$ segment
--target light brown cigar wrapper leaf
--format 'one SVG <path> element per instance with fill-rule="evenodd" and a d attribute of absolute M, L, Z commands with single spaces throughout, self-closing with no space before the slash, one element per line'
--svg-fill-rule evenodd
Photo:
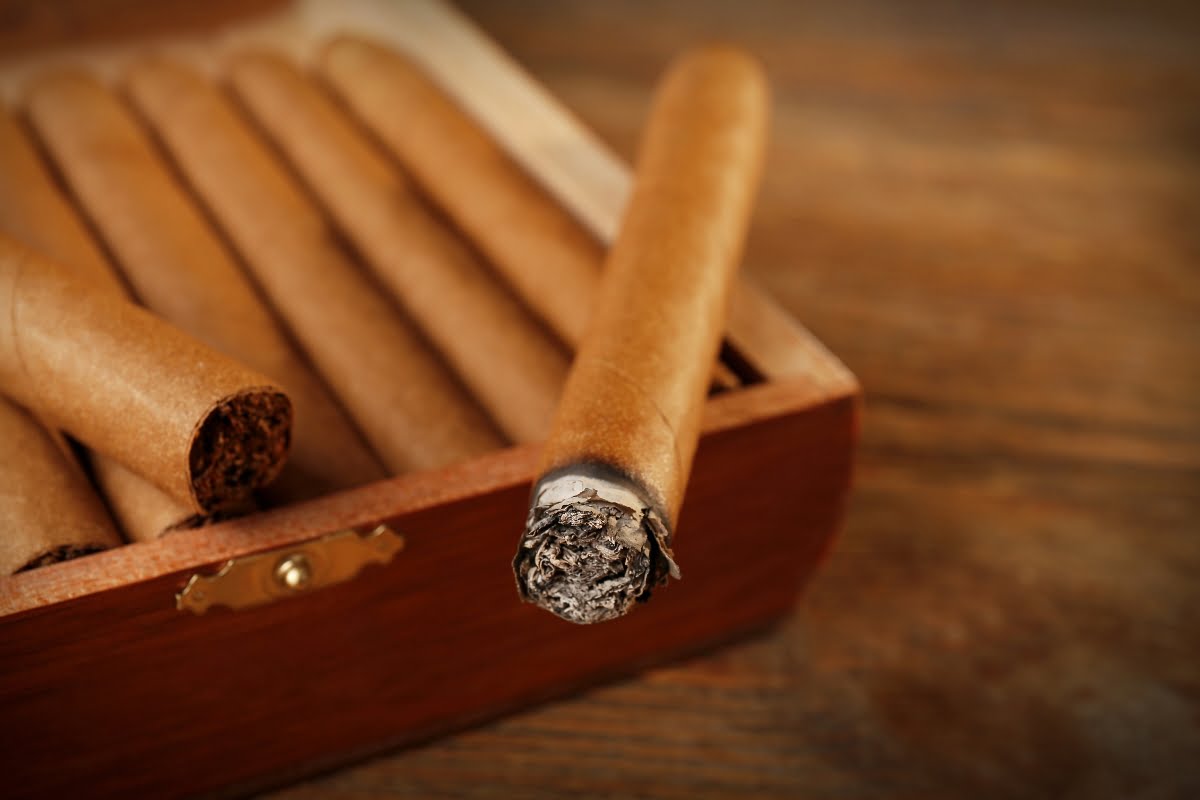
<path fill-rule="evenodd" d="M 76 213 L 56 185 L 27 134 L 8 113 L 0 111 L 0 201 L 0 231 L 61 264 L 81 280 L 91 281 L 99 288 L 119 293 L 124 290 L 113 270 Z"/>
<path fill-rule="evenodd" d="M 442 466 L 504 445 L 503 440 L 484 414 L 399 313 L 343 251 L 319 211 L 224 95 L 198 74 L 178 64 L 157 59 L 139 64 L 128 74 L 128 88 L 135 105 L 152 124 L 182 172 L 237 248 L 243 259 L 307 353 L 390 470 L 400 472 Z"/>
<path fill-rule="evenodd" d="M 320 62 L 324 75 L 347 103 L 393 152 L 404 166 L 562 340 L 573 347 L 581 340 L 587 320 L 586 304 L 596 289 L 603 250 L 589 235 L 498 147 L 496 143 L 414 64 L 398 54 L 360 38 L 338 38 L 324 49 Z"/>
<path fill-rule="evenodd" d="M 235 58 L 230 69 L 231 83 L 240 99 L 318 197 L 365 258 L 381 282 L 390 289 L 506 435 L 518 442 L 540 441 L 546 436 L 568 368 L 567 355 L 447 226 L 431 212 L 405 178 L 313 81 L 284 59 L 262 52 Z"/>
<path fill-rule="evenodd" d="M 620 617 L 670 574 L 679 577 L 670 548 L 672 535 L 698 441 L 710 365 L 717 352 L 762 166 L 769 103 L 765 80 L 756 62 L 734 48 L 712 47 L 688 52 L 671 66 L 658 91 L 638 158 L 633 195 L 607 263 L 595 314 L 575 360 L 542 459 L 542 476 L 534 488 L 527 528 L 514 561 L 520 595 L 570 621 L 587 623 Z"/>
<path fill-rule="evenodd" d="M 99 498 L 59 435 L 46 429 L 27 411 L 0 396 L 0 575 L 6 575 L 120 545 L 121 541 Z"/>
<path fill-rule="evenodd" d="M 122 294 L 124 287 L 74 211 L 59 191 L 27 136 L 7 113 L 0 112 L 0 225 L 0 231 L 42 253 L 71 271 L 74 276 L 93 283 L 99 290 Z M 138 541 L 153 538 L 166 531 L 197 524 L 200 520 L 192 511 L 150 482 L 114 461 L 95 453 L 87 454 L 96 483 L 107 501 L 110 512 L 127 538 Z"/>
<path fill-rule="evenodd" d="M 313 497 L 385 477 L 384 469 L 325 388 L 298 355 L 248 279 L 183 188 L 174 179 L 164 161 L 124 104 L 110 91 L 84 74 L 72 72 L 45 76 L 28 91 L 29 117 L 64 177 L 114 255 L 138 299 L 156 313 L 213 348 L 239 360 L 285 386 L 295 410 L 292 450 L 282 474 L 265 490 L 272 501 L 286 502 Z"/>
<path fill-rule="evenodd" d="M 421 187 L 489 260 L 527 305 L 573 350 L 579 345 L 592 311 L 591 304 L 597 291 L 604 254 L 601 245 L 573 216 L 517 164 L 489 135 L 414 63 L 397 53 L 362 38 L 342 37 L 333 40 L 320 55 L 322 74 L 354 112 L 390 150 Z M 714 364 L 713 385 L 726 388 L 738 385 L 738 377 L 721 363 Z"/>
<path fill-rule="evenodd" d="M 0 239 L 0 389 L 45 421 L 150 480 L 197 513 L 210 513 L 237 503 L 275 477 L 285 460 L 290 437 L 291 405 L 282 391 L 265 377 L 217 353 L 134 304 L 71 277 L 69 271 L 6 237 Z"/>

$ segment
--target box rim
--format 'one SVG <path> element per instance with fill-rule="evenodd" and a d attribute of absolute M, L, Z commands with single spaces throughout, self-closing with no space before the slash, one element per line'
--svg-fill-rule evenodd
<path fill-rule="evenodd" d="M 449 467 L 397 476 L 320 498 L 268 510 L 192 530 L 173 533 L 153 541 L 133 543 L 77 559 L 24 572 L 0 580 L 0 622 L 17 615 L 34 612 L 87 595 L 115 591 L 179 571 L 204 571 L 230 559 L 303 542 L 345 529 L 367 530 L 384 520 L 530 483 L 534 479 L 541 444 L 526 444 L 491 452 Z M 707 436 L 783 415 L 859 396 L 856 385 L 838 385 L 832 389 L 802 377 L 763 383 L 711 397 L 706 407 L 702 435 Z M 514 542 L 520 520 L 514 520 Z"/>

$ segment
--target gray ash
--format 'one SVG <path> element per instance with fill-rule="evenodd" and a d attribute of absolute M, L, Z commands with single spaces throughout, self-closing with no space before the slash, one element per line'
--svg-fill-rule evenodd
<path fill-rule="evenodd" d="M 634 509 L 600 498 L 594 490 L 588 490 L 551 506 L 534 508 L 514 562 L 521 598 L 534 603 L 571 622 L 587 624 L 614 619 L 627 613 L 635 603 L 647 600 L 653 587 L 665 583 L 668 575 L 678 578 L 678 571 L 669 548 L 669 533 L 655 512 L 648 508 Z"/>

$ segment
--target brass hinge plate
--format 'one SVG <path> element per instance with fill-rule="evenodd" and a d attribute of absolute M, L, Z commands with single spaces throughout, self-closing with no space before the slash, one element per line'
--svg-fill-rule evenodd
<path fill-rule="evenodd" d="M 214 574 L 194 574 L 175 597 L 177 609 L 199 615 L 216 606 L 240 609 L 254 607 L 350 580 L 369 564 L 387 564 L 404 548 L 404 538 L 385 525 L 380 525 L 364 536 L 353 530 L 340 531 L 321 538 L 274 550 L 229 560 Z"/>

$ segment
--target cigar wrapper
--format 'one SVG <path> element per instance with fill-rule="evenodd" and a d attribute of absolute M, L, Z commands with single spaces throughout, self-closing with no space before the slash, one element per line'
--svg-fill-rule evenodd
<path fill-rule="evenodd" d="M 35 249 L 69 269 L 78 279 L 90 281 L 100 290 L 121 294 L 124 288 L 78 217 L 55 185 L 26 134 L 7 113 L 0 112 L 0 193 L 0 232 Z M 166 531 L 195 525 L 202 521 L 192 511 L 150 482 L 113 460 L 92 451 L 86 454 L 96 482 L 107 501 L 109 510 L 125 536 L 133 540 L 153 538 Z M 55 529 L 54 536 L 62 536 L 61 529 Z"/>
<path fill-rule="evenodd" d="M 592 311 L 591 301 L 597 293 L 604 254 L 601 245 L 571 214 L 528 175 L 499 145 L 430 78 L 404 56 L 358 37 L 341 37 L 332 41 L 320 55 L 320 72 L 353 111 L 382 142 L 424 190 L 500 272 L 526 304 L 573 350 L 579 345 Z M 719 362 L 714 362 L 712 379 L 714 388 L 730 388 L 740 384 L 736 374 Z"/>
<path fill-rule="evenodd" d="M 69 271 L 4 236 L 0 247 L 0 389 L 48 423 L 148 479 L 201 515 L 233 506 L 276 476 L 286 457 L 290 436 L 291 407 L 284 392 L 263 376 L 219 354 L 132 303 L 72 278 Z"/>
<path fill-rule="evenodd" d="M 120 545 L 120 538 L 102 503 L 59 435 L 43 426 L 25 410 L 0 396 L 0 562 L 0 575 L 6 575 Z"/>
<path fill-rule="evenodd" d="M 678 577 L 670 543 L 697 445 L 711 361 L 716 356 L 762 166 L 768 107 L 767 86 L 757 63 L 735 49 L 714 47 L 686 53 L 671 67 L 659 89 L 637 163 L 633 196 L 608 259 L 594 316 L 571 371 L 542 459 L 541 479 L 535 484 L 528 523 L 514 563 L 521 597 L 573 622 L 597 622 L 621 616 L 669 575 Z"/>
<path fill-rule="evenodd" d="M 422 72 L 402 56 L 359 38 L 337 38 L 326 47 L 319 60 L 322 73 L 343 99 L 392 152 L 435 201 L 563 341 L 574 346 L 584 334 L 587 314 L 581 312 L 580 303 L 595 292 L 602 255 L 601 247 L 536 185 L 510 158 Z"/>
<path fill-rule="evenodd" d="M 280 477 L 266 489 L 267 496 L 276 503 L 305 499 L 384 478 L 385 471 L 323 385 L 301 359 L 241 269 L 183 189 L 130 112 L 113 93 L 83 73 L 69 72 L 45 76 L 28 91 L 29 117 L 64 178 L 107 243 L 135 294 L 148 308 L 206 344 L 256 369 L 285 387 L 296 411 L 291 454 Z"/>
<path fill-rule="evenodd" d="M 326 221 L 227 98 L 198 74 L 176 63 L 153 59 L 132 68 L 126 86 L 136 107 L 155 129 L 183 175 L 227 233 L 245 263 L 292 332 L 390 470 L 398 472 L 439 467 L 504 445 L 493 425 L 412 328 L 341 249 Z"/>
<path fill-rule="evenodd" d="M 429 210 L 408 181 L 313 81 L 281 57 L 251 52 L 233 60 L 230 70 L 232 88 L 266 133 L 286 156 L 364 257 L 382 283 L 389 288 L 508 437 L 519 442 L 541 441 L 546 435 L 568 368 L 567 355 L 449 228 Z"/>
<path fill-rule="evenodd" d="M 111 266 L 74 210 L 55 184 L 29 136 L 12 116 L 0 111 L 0 197 L 0 231 L 71 270 L 78 279 L 92 282 L 98 288 L 120 294 L 124 290 Z"/>

